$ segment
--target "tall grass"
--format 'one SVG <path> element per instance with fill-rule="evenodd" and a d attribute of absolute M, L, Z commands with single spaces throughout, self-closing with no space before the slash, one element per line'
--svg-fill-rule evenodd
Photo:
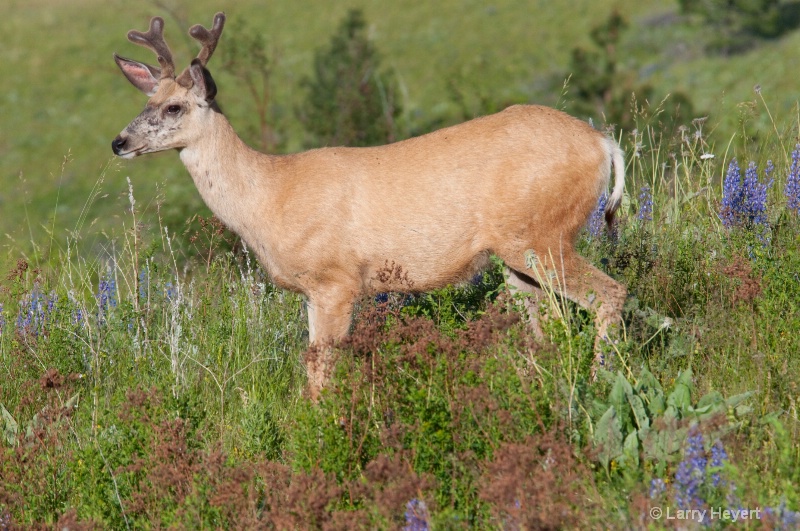
<path fill-rule="evenodd" d="M 223 244 L 227 235 L 211 221 L 194 234 L 176 234 L 140 206 L 130 185 L 116 229 L 94 253 L 79 252 L 92 227 L 80 226 L 61 245 L 51 240 L 58 258 L 39 268 L 22 258 L 8 266 L 0 291 L 0 426 L 0 528 L 69 526 L 142 527 L 409 528 L 653 527 L 695 524 L 654 518 L 654 510 L 760 509 L 761 524 L 789 529 L 798 525 L 800 453 L 798 411 L 800 305 L 798 215 L 785 191 L 797 169 L 794 148 L 798 122 L 776 123 L 773 134 L 761 145 L 735 138 L 716 145 L 702 120 L 670 134 L 659 132 L 657 107 L 651 113 L 640 109 L 637 130 L 617 134 L 627 154 L 627 193 L 613 236 L 585 231 L 579 251 L 630 288 L 623 329 L 607 350 L 604 367 L 594 374 L 592 316 L 556 295 L 558 276 L 538 279 L 548 295 L 539 303 L 545 340 L 531 338 L 521 302 L 505 293 L 499 262 L 474 283 L 410 297 L 394 296 L 362 301 L 350 338 L 338 346 L 335 373 L 317 406 L 304 397 L 305 310 L 300 297 L 274 288 L 247 249 Z M 764 217 L 726 218 L 727 193 L 733 188 L 767 184 Z M 742 169 L 755 162 L 756 181 L 729 177 L 734 158 Z M 711 526 L 722 527 L 731 521 L 719 516 Z"/>

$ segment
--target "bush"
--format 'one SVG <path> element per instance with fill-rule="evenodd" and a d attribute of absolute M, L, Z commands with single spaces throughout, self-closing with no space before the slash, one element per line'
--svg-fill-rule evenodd
<path fill-rule="evenodd" d="M 329 46 L 318 50 L 314 62 L 314 77 L 304 79 L 303 86 L 307 91 L 306 100 L 297 114 L 310 135 L 309 144 L 313 146 L 367 146 L 383 144 L 396 140 L 398 136 L 396 120 L 401 115 L 401 104 L 393 73 L 389 71 L 381 71 L 379 55 L 366 35 L 366 24 L 361 10 L 350 10 L 331 40 Z"/>

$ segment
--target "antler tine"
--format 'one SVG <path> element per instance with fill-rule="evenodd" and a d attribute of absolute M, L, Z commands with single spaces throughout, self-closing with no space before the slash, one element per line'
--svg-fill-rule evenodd
<path fill-rule="evenodd" d="M 222 32 L 226 18 L 223 12 L 218 12 L 214 18 L 212 29 L 210 31 L 198 23 L 189 29 L 189 35 L 200 42 L 202 44 L 202 48 L 197 57 L 201 64 L 205 67 L 214 52 Z"/>
<path fill-rule="evenodd" d="M 130 41 L 136 44 L 150 49 L 156 53 L 158 61 L 161 66 L 161 79 L 174 77 L 175 68 L 171 52 L 163 36 L 164 20 L 160 17 L 152 17 L 149 29 L 146 33 L 134 30 L 129 31 L 127 36 Z"/>

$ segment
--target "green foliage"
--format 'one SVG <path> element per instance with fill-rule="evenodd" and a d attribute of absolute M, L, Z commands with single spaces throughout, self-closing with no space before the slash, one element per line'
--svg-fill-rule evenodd
<path fill-rule="evenodd" d="M 484 272 L 476 276 L 467 283 L 454 286 L 449 286 L 414 296 L 402 307 L 401 315 L 411 317 L 425 317 L 434 321 L 440 329 L 451 333 L 455 330 L 464 328 L 469 322 L 482 314 L 486 301 L 495 299 L 497 295 L 505 289 L 502 261 L 493 256 L 491 267 Z"/>
<path fill-rule="evenodd" d="M 637 102 L 653 102 L 658 96 L 653 86 L 638 82 L 636 73 L 620 64 L 619 53 L 621 36 L 628 27 L 628 23 L 618 10 L 613 10 L 605 21 L 593 27 L 590 34 L 594 49 L 579 46 L 572 49 L 567 78 L 573 100 L 568 107 L 569 111 L 581 116 L 588 116 L 626 130 L 636 129 L 635 117 L 637 110 Z M 690 98 L 682 92 L 673 92 L 669 98 L 662 98 L 658 111 L 666 123 L 665 132 L 693 117 L 694 110 Z"/>
<path fill-rule="evenodd" d="M 640 466 L 640 454 L 646 460 L 652 462 L 659 474 L 663 474 L 668 464 L 679 459 L 678 453 L 692 426 L 699 425 L 702 430 L 720 417 L 727 417 L 727 421 L 721 424 L 717 421 L 711 433 L 712 441 L 740 425 L 742 417 L 752 410 L 743 403 L 754 394 L 749 391 L 726 399 L 718 391 L 711 391 L 696 401 L 692 397 L 694 386 L 691 369 L 687 369 L 678 375 L 671 391 L 665 393 L 661 385 L 647 369 L 642 369 L 639 376 L 633 384 L 620 372 L 615 375 L 606 372 L 602 373 L 612 386 L 604 401 L 595 400 L 593 410 L 597 419 L 594 430 L 593 442 L 598 449 L 598 458 L 608 472 L 614 461 L 614 467 L 626 473 L 637 472 Z"/>
<path fill-rule="evenodd" d="M 362 11 L 355 9 L 349 12 L 332 38 L 328 47 L 318 50 L 314 57 L 314 78 L 306 78 L 303 83 L 307 93 L 306 101 L 299 111 L 299 117 L 312 138 L 312 146 L 366 146 L 384 144 L 397 139 L 396 119 L 401 115 L 401 104 L 394 74 L 390 71 L 381 71 L 379 55 L 365 33 L 367 28 Z"/>
<path fill-rule="evenodd" d="M 786 18 L 787 13 L 779 0 L 679 0 L 681 11 L 686 14 L 699 16 L 710 28 L 715 37 L 710 42 L 709 46 L 714 50 L 728 53 L 742 51 L 752 46 L 753 37 L 771 38 L 777 36 L 791 28 L 791 21 Z"/>
<path fill-rule="evenodd" d="M 504 443 L 519 442 L 548 425 L 547 399 L 538 393 L 534 396 L 509 359 L 499 351 L 495 354 L 494 340 L 504 344 L 503 333 L 511 323 L 494 308 L 476 321 L 465 323 L 465 328 L 436 327 L 429 318 L 419 317 L 396 318 L 395 324 L 385 332 L 363 328 L 366 318 L 354 333 L 351 350 L 339 363 L 330 388 L 326 390 L 318 407 L 302 408 L 293 426 L 288 445 L 294 461 L 307 470 L 317 467 L 346 483 L 366 474 L 382 454 L 400 455 L 419 478 L 418 490 L 432 490 L 433 499 L 446 521 L 460 520 L 477 525 L 486 509 L 479 497 L 481 464 L 493 457 L 495 451 Z M 361 501 L 350 501 L 358 507 Z"/>
<path fill-rule="evenodd" d="M 239 90 L 249 96 L 248 100 L 253 106 L 256 119 L 255 123 L 248 123 L 250 129 L 238 132 L 243 139 L 252 141 L 261 151 L 272 153 L 284 147 L 284 140 L 276 127 L 280 107 L 273 99 L 274 88 L 272 78 L 277 61 L 269 51 L 262 32 L 247 24 L 240 17 L 227 24 L 225 32 L 225 45 L 220 49 L 221 60 L 220 69 L 233 75 L 239 83 Z"/>

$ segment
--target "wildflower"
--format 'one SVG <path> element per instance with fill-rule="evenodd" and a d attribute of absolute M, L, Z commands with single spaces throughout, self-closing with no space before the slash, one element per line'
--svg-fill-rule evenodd
<path fill-rule="evenodd" d="M 0 334 L 1 336 L 4 330 L 6 321 L 5 322 L 4 311 L 4 307 L 2 303 L 0 303 Z"/>
<path fill-rule="evenodd" d="M 74 325 L 78 325 L 85 326 L 86 322 L 83 311 L 79 308 L 73 311 L 72 318 L 72 322 Z"/>
<path fill-rule="evenodd" d="M 722 208 L 720 214 L 723 223 L 727 228 L 736 225 L 736 214 L 740 209 L 740 203 L 742 202 L 741 179 L 740 168 L 735 158 L 730 163 L 723 182 L 723 191 Z"/>
<path fill-rule="evenodd" d="M 800 524 L 800 512 L 792 511 L 787 508 L 785 498 L 778 507 L 768 507 L 764 509 L 764 513 L 772 519 L 772 524 L 776 525 L 775 529 L 796 529 Z"/>
<path fill-rule="evenodd" d="M 787 178 L 784 190 L 784 194 L 787 200 L 787 208 L 800 216 L 800 144 L 798 144 L 792 154 L 792 161 L 788 177 Z"/>
<path fill-rule="evenodd" d="M 139 296 L 140 300 L 146 300 L 149 286 L 149 270 L 147 265 L 140 270 L 138 277 L 138 286 Z"/>
<path fill-rule="evenodd" d="M 744 180 L 741 176 L 741 171 L 737 162 L 734 158 L 730 164 L 723 183 L 723 196 L 720 217 L 726 227 L 742 226 L 757 227 L 766 227 L 767 223 L 766 207 L 767 191 L 772 184 L 772 179 L 765 183 L 759 182 L 757 167 L 752 161 L 745 172 Z M 767 164 L 765 175 L 769 180 L 775 167 L 770 160 Z"/>
<path fill-rule="evenodd" d="M 30 333 L 37 337 L 54 307 L 55 299 L 54 295 L 48 299 L 45 295 L 41 293 L 36 286 L 32 292 L 24 296 L 21 302 L 17 319 L 17 329 L 25 334 Z"/>
<path fill-rule="evenodd" d="M 406 504 L 406 510 L 404 514 L 406 524 L 402 529 L 405 531 L 428 531 L 429 527 L 428 523 L 430 518 L 426 504 L 423 500 L 413 499 Z"/>
<path fill-rule="evenodd" d="M 675 474 L 676 503 L 680 509 L 686 510 L 697 509 L 706 504 L 701 495 L 701 489 L 705 480 L 707 460 L 705 456 L 703 435 L 696 431 L 687 438 L 687 446 L 684 452 L 684 458 Z"/>
<path fill-rule="evenodd" d="M 652 211 L 653 203 L 651 191 L 649 186 L 645 186 L 641 188 L 639 196 L 639 208 L 636 218 L 641 221 L 652 221 Z"/>
<path fill-rule="evenodd" d="M 165 296 L 168 301 L 172 302 L 175 298 L 178 293 L 175 285 L 170 281 L 165 282 Z"/>
<path fill-rule="evenodd" d="M 721 441 L 717 440 L 711 449 L 711 468 L 720 469 L 728 459 L 728 456 Z M 716 487 L 724 486 L 725 484 L 718 471 L 711 473 L 711 477 L 713 486 Z"/>
<path fill-rule="evenodd" d="M 592 213 L 588 221 L 587 226 L 590 234 L 592 238 L 599 238 L 602 234 L 605 221 L 605 210 L 608 198 L 608 194 L 604 193 L 598 198 L 597 206 Z"/>
<path fill-rule="evenodd" d="M 117 306 L 117 302 L 116 295 L 117 291 L 116 282 L 109 269 L 100 279 L 98 285 L 98 291 L 96 295 L 98 306 L 98 320 L 103 322 L 110 309 Z"/>
<path fill-rule="evenodd" d="M 650 499 L 656 499 L 660 497 L 666 490 L 666 484 L 663 479 L 659 478 L 655 478 L 651 480 L 649 495 Z"/>

